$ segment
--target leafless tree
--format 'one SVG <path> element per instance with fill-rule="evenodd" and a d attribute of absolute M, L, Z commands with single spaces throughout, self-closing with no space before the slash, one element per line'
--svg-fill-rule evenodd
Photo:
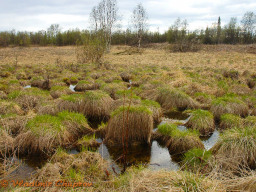
<path fill-rule="evenodd" d="M 118 12 L 117 1 L 115 0 L 102 0 L 97 6 L 93 8 L 91 13 L 90 16 L 93 27 L 93 30 L 97 31 L 101 31 L 103 32 L 106 44 L 107 51 L 110 51 L 111 41 L 112 33 L 114 26 L 116 23 L 118 19 L 117 12 Z"/>
<path fill-rule="evenodd" d="M 253 36 L 255 31 L 256 23 L 256 15 L 252 12 L 246 12 L 243 17 L 241 21 L 242 25 L 242 27 L 244 35 L 244 39 L 246 43 L 252 43 Z"/>
<path fill-rule="evenodd" d="M 146 11 L 142 5 L 141 3 L 134 8 L 131 21 L 132 25 L 132 27 L 134 31 L 135 32 L 138 39 L 138 45 L 139 49 L 141 45 L 141 41 L 143 36 L 147 30 L 148 29 L 148 25 L 147 23 L 148 19 Z"/>

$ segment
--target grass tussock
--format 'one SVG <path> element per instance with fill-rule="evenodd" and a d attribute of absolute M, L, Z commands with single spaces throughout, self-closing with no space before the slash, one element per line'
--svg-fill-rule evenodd
<path fill-rule="evenodd" d="M 13 150 L 13 145 L 14 139 L 9 135 L 7 131 L 0 126 L 0 157 L 4 157 L 10 152 Z"/>
<path fill-rule="evenodd" d="M 96 82 L 92 81 L 88 81 L 82 80 L 84 81 L 79 81 L 75 88 L 74 89 L 75 91 L 82 92 L 88 90 L 96 90 L 100 88 L 100 84 Z"/>
<path fill-rule="evenodd" d="M 247 116 L 248 114 L 248 106 L 242 101 L 238 98 L 232 95 L 225 95 L 225 96 L 217 98 L 214 101 L 213 99 L 212 105 L 210 110 L 211 110 L 217 120 L 219 120 L 221 115 L 228 113 L 242 116 L 243 117 Z"/>
<path fill-rule="evenodd" d="M 193 109 L 198 107 L 200 105 L 189 96 L 185 93 L 176 89 L 164 88 L 159 88 L 158 90 L 158 94 L 156 98 L 156 101 L 161 104 L 161 105 L 165 110 L 169 111 L 175 108 L 181 109 L 182 110 L 189 109 Z"/>
<path fill-rule="evenodd" d="M 0 100 L 0 115 L 5 115 L 12 114 L 23 115 L 24 113 L 24 112 L 21 108 L 17 103 L 13 102 L 9 101 L 11 102 L 4 100 Z"/>
<path fill-rule="evenodd" d="M 214 117 L 213 116 L 211 112 L 204 110 L 199 109 L 197 110 L 192 111 L 191 116 L 189 120 L 186 124 L 186 126 L 192 129 L 197 130 L 198 130 L 201 136 L 205 136 L 211 134 L 215 129 Z"/>
<path fill-rule="evenodd" d="M 82 108 L 83 98 L 84 98 L 83 94 L 74 94 L 70 95 L 62 95 L 60 99 L 56 101 L 57 111 L 62 111 L 66 110 L 72 112 L 83 112 L 83 106 Z"/>
<path fill-rule="evenodd" d="M 206 192 L 225 191 L 225 187 L 217 180 L 212 180 L 199 174 L 189 173 L 191 172 L 175 171 L 168 171 L 164 170 L 156 171 L 151 171 L 148 169 L 140 169 L 130 168 L 125 174 L 116 179 L 114 183 L 114 187 L 113 191 L 117 190 L 126 191 L 137 191 L 135 192 L 144 191 L 177 191 Z"/>
<path fill-rule="evenodd" d="M 93 119 L 107 119 L 110 117 L 112 102 L 113 104 L 113 99 L 106 93 L 100 90 L 96 90 L 98 91 L 89 91 L 85 92 L 82 106 L 83 108 L 83 112 L 88 118 Z"/>
<path fill-rule="evenodd" d="M 53 98 L 54 99 L 61 97 L 63 95 L 69 95 L 73 93 L 68 87 L 60 86 L 53 86 L 51 89 L 50 94 Z"/>
<path fill-rule="evenodd" d="M 15 139 L 15 145 L 19 150 L 20 153 L 38 153 L 43 152 L 48 154 L 53 152 L 58 146 L 67 146 L 73 143 L 76 139 L 80 137 L 84 134 L 89 134 L 93 132 L 87 123 L 87 121 L 83 115 L 78 113 L 64 111 L 57 114 L 57 116 L 45 115 L 38 115 L 28 121 L 25 128 L 24 132 L 18 135 Z"/>
<path fill-rule="evenodd" d="M 152 131 L 153 129 L 153 123 L 152 112 L 144 106 L 126 106 L 124 107 L 120 107 L 112 113 L 106 129 L 106 139 L 110 145 L 111 143 L 116 144 L 122 144 L 122 135 L 127 133 L 126 132 L 126 128 L 127 130 L 128 136 L 127 136 L 129 145 L 134 143 L 132 142 L 146 143 L 150 143 Z M 127 120 L 127 116 L 128 114 L 128 118 Z"/>
<path fill-rule="evenodd" d="M 225 167 L 228 169 L 234 169 L 234 171 L 238 171 L 242 166 L 254 168 L 256 167 L 256 126 L 252 127 L 236 128 L 230 129 L 225 131 L 219 140 L 212 149 L 213 153 L 218 156 L 222 157 L 222 159 L 226 159 L 226 161 L 223 161 L 223 168 Z M 238 162 L 235 164 L 230 163 L 229 160 L 233 162 L 234 161 Z"/>
<path fill-rule="evenodd" d="M 143 105 L 150 109 L 152 111 L 153 119 L 155 123 L 160 123 L 162 119 L 163 113 L 162 109 L 159 103 L 156 102 L 151 100 L 142 100 L 141 103 Z"/>
<path fill-rule="evenodd" d="M 168 139 L 166 143 L 166 145 L 168 148 L 171 154 L 179 155 L 184 153 L 191 149 L 196 148 L 204 149 L 204 145 L 203 144 L 199 138 L 199 136 L 198 132 L 194 131 L 189 131 L 191 130 L 186 131 L 182 131 L 178 129 L 177 125 L 173 124 L 166 124 L 168 123 L 158 126 L 158 132 L 163 135 L 165 139 Z"/>
<path fill-rule="evenodd" d="M 223 114 L 222 116 L 221 114 L 220 121 L 220 128 L 223 129 L 229 129 L 237 127 L 238 128 L 242 128 L 244 123 L 243 119 L 240 116 L 231 114 Z"/>
<path fill-rule="evenodd" d="M 97 153 L 86 151 L 80 153 L 75 155 L 67 154 L 64 150 L 59 149 L 53 156 L 51 161 L 44 166 L 43 168 L 39 169 L 34 177 L 35 180 L 40 182 L 45 181 L 54 181 L 59 179 L 64 180 L 71 182 L 92 182 L 97 183 L 101 181 L 106 180 L 108 176 L 105 174 L 105 170 L 107 170 L 107 165 L 105 161 L 101 157 L 99 153 Z M 56 191 L 59 188 L 55 188 Z"/>
<path fill-rule="evenodd" d="M 15 115 L 11 114 L 13 115 L 8 115 L 0 119 L 0 126 L 2 126 L 10 135 L 15 136 L 21 133 L 25 128 L 25 126 L 27 122 L 28 118 L 25 116 L 19 116 Z"/>

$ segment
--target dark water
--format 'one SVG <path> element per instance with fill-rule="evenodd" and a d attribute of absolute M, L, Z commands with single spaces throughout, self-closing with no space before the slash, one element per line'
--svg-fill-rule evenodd
<path fill-rule="evenodd" d="M 186 120 L 190 115 L 186 113 L 179 111 L 173 111 L 163 114 L 166 115 L 164 116 L 170 119 L 179 120 Z"/>
<path fill-rule="evenodd" d="M 179 170 L 179 164 L 178 164 L 175 156 L 170 155 L 169 151 L 166 146 L 161 146 L 157 141 L 153 141 L 150 145 L 142 145 L 130 147 L 128 148 L 127 161 L 128 166 L 135 165 L 142 165 L 150 169 L 155 170 L 161 169 L 174 170 Z M 22 179 L 24 180 L 34 174 L 37 169 L 42 167 L 46 161 L 39 157 L 35 158 L 31 158 L 23 159 L 14 158 L 13 161 L 17 161 L 19 165 L 14 171 L 10 174 L 9 179 Z M 110 165 L 110 169 L 119 174 L 123 168 L 123 164 L 121 161 L 121 159 L 123 152 L 122 146 L 116 147 L 107 146 L 103 144 L 102 139 L 97 139 L 98 142 L 102 143 L 99 148 L 98 147 L 98 151 L 101 155 Z M 189 120 L 190 116 L 187 114 L 181 114 L 181 112 L 173 112 L 167 117 L 163 118 L 163 120 L 160 124 L 168 122 L 175 122 L 181 124 L 177 127 L 182 131 L 186 131 L 188 129 L 183 125 Z M 211 136 L 206 138 L 207 137 L 201 138 L 206 150 L 210 150 L 218 140 L 219 136 L 219 131 L 215 130 Z M 77 150 L 73 149 L 68 151 L 69 154 L 75 154 L 79 153 Z M 93 126 L 97 127 L 99 123 L 98 123 Z M 154 132 L 157 128 L 153 130 Z"/>
<path fill-rule="evenodd" d="M 178 163 L 174 162 L 171 157 L 167 148 L 165 147 L 160 146 L 157 141 L 153 141 L 151 145 L 142 145 L 130 147 L 128 148 L 127 161 L 128 166 L 135 165 L 142 165 L 151 169 L 155 170 L 162 169 L 172 170 L 176 170 L 180 169 Z M 108 161 L 111 167 L 113 167 L 116 173 L 120 173 L 123 168 L 123 163 L 122 165 L 121 159 L 123 152 L 123 150 L 121 146 L 120 148 L 107 146 L 105 144 L 101 144 L 101 145 L 98 150 L 98 151 L 104 159 Z M 99 142 L 102 142 L 102 139 L 98 139 Z"/>
<path fill-rule="evenodd" d="M 8 164 L 9 168 L 7 166 L 7 170 L 8 169 L 11 171 L 9 175 L 4 178 L 4 179 L 11 180 L 25 180 L 29 179 L 32 175 L 36 173 L 36 170 L 44 166 L 45 162 L 46 164 L 46 159 L 38 156 L 34 156 L 36 157 L 24 158 L 11 157 L 7 160 L 10 161 L 10 164 Z"/>

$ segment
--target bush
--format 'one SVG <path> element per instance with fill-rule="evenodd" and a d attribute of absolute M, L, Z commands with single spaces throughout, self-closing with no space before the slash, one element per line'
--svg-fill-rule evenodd
<path fill-rule="evenodd" d="M 83 64 L 86 63 L 100 63 L 103 56 L 106 50 L 106 45 L 104 40 L 101 34 L 99 33 L 100 34 L 93 35 L 89 35 L 84 39 L 83 44 L 82 46 L 77 46 L 76 52 L 77 60 L 78 62 Z"/>

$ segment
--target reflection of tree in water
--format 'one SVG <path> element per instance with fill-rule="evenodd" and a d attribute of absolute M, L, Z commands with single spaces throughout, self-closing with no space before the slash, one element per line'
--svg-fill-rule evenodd
<path fill-rule="evenodd" d="M 142 145 L 130 146 L 128 147 L 127 158 L 127 164 L 128 166 L 142 164 L 149 164 L 150 160 L 151 152 L 151 145 L 144 144 L 146 145 Z M 107 146 L 109 153 L 113 160 L 116 161 L 119 166 L 123 166 L 122 161 L 123 150 L 122 146 Z"/>

